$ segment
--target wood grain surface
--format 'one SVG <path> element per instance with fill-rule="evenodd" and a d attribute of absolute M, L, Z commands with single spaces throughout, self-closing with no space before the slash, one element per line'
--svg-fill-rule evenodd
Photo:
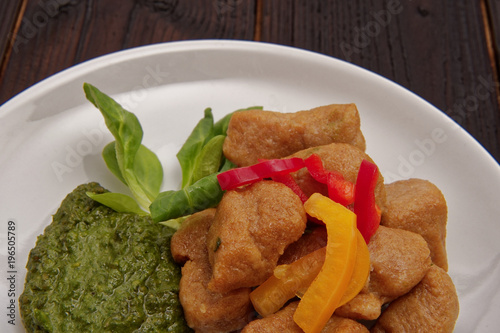
<path fill-rule="evenodd" d="M 104 54 L 138 46 L 168 41 L 211 38 L 222 39 L 255 40 L 293 46 L 318 52 L 348 61 L 395 81 L 425 99 L 450 116 L 476 138 L 496 159 L 500 161 L 499 53 L 500 37 L 500 0 L 362 0 L 274 0 L 9 0 L 0 2 L 0 50 L 2 54 L 0 78 L 0 105 L 25 89 L 51 75 L 71 66 Z"/>

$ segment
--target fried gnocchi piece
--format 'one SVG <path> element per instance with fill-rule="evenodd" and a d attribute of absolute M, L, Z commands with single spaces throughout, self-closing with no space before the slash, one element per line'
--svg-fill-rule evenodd
<path fill-rule="evenodd" d="M 378 295 L 365 290 L 362 291 L 350 301 L 344 305 L 336 309 L 335 314 L 342 317 L 350 318 L 356 320 L 373 320 L 377 319 L 380 315 L 382 306 L 384 303 L 383 299 Z"/>
<path fill-rule="evenodd" d="M 303 333 L 303 330 L 295 323 L 293 319 L 293 315 L 297 307 L 298 302 L 292 302 L 277 312 L 264 318 L 254 320 L 244 327 L 241 333 L 271 333 L 280 332 L 299 333 Z"/>
<path fill-rule="evenodd" d="M 296 152 L 307 148 L 337 142 L 349 143 L 364 151 L 366 146 L 365 141 L 360 129 L 360 120 L 358 111 L 355 104 L 334 104 L 315 108 L 307 111 L 301 111 L 293 113 L 283 113 L 270 111 L 254 110 L 240 111 L 233 114 L 229 124 L 223 150 L 226 157 L 239 166 L 247 166 L 257 163 L 259 159 L 283 158 Z"/>
<path fill-rule="evenodd" d="M 206 247 L 206 236 L 215 216 L 216 208 L 210 208 L 192 215 L 184 221 L 178 231 L 172 236 L 171 245 L 171 252 L 174 259 L 177 263 L 182 264 L 189 260 L 204 260 L 208 255 Z"/>
<path fill-rule="evenodd" d="M 342 174 L 346 180 L 355 183 L 362 160 L 365 159 L 373 163 L 373 161 L 366 153 L 352 145 L 341 143 L 331 143 L 331 144 L 310 148 L 297 152 L 289 157 L 298 157 L 304 159 L 315 153 L 320 156 L 325 169 L 336 171 Z M 314 180 L 306 168 L 304 168 L 292 174 L 294 178 L 304 192 L 308 196 L 316 192 L 326 195 L 328 195 L 327 186 Z M 386 196 L 383 175 L 379 172 L 375 193 L 377 205 L 383 210 L 386 200 Z"/>
<path fill-rule="evenodd" d="M 405 294 L 421 281 L 431 266 L 430 252 L 426 243 L 422 236 L 405 230 L 395 229 L 380 226 L 368 244 L 370 259 L 372 267 L 367 285 L 361 293 L 348 303 L 336 310 L 336 314 L 350 318 L 371 320 L 375 319 L 380 315 L 381 305 Z"/>
<path fill-rule="evenodd" d="M 386 185 L 387 198 L 386 207 L 382 216 L 381 224 L 393 228 L 397 228 L 411 231 L 422 235 L 430 247 L 432 261 L 447 272 L 448 266 L 445 240 L 446 238 L 447 210 L 447 205 L 444 197 L 440 190 L 433 184 L 427 180 L 417 179 L 409 179 L 396 182 Z"/>
<path fill-rule="evenodd" d="M 368 333 L 369 331 L 365 326 L 358 322 L 354 320 L 333 315 L 326 324 L 324 328 L 322 329 L 321 333 Z"/>
<path fill-rule="evenodd" d="M 281 310 L 274 314 L 262 319 L 255 320 L 250 323 L 243 329 L 241 333 L 263 333 L 270 332 L 268 333 L 282 332 L 293 333 L 295 332 L 300 333 L 304 331 L 293 321 L 293 315 L 297 307 L 299 302 L 292 302 Z M 351 319 L 339 317 L 334 315 L 329 320 L 321 332 L 324 333 L 362 333 L 369 332 L 365 326 Z"/>
<path fill-rule="evenodd" d="M 249 296 L 251 290 L 247 288 L 241 288 L 225 293 L 218 293 L 208 290 L 207 286 L 212 274 L 206 246 L 206 236 L 215 215 L 215 209 L 207 209 L 207 210 L 194 214 L 186 220 L 172 238 L 171 243 L 171 251 L 175 260 L 179 263 L 184 263 L 182 270 L 182 276 L 179 286 L 179 298 L 183 308 L 186 321 L 191 328 L 198 332 L 228 332 L 240 329 L 246 325 L 253 317 L 253 310 Z"/>
<path fill-rule="evenodd" d="M 380 226 L 368 244 L 372 269 L 369 282 L 369 290 L 378 294 L 390 300 L 405 294 L 421 281 L 431 266 L 430 252 L 424 239 L 419 235 L 405 230 L 395 229 Z"/>
<path fill-rule="evenodd" d="M 209 230 L 207 237 L 207 245 L 209 257 L 213 273 L 209 285 L 209 289 L 216 292 L 224 292 L 243 287 L 252 287 L 263 283 L 273 272 L 278 260 L 288 245 L 298 240 L 304 232 L 307 221 L 305 211 L 299 197 L 289 188 L 283 184 L 272 181 L 261 181 L 242 188 L 229 191 L 225 193 L 217 209 L 213 223 Z"/>
<path fill-rule="evenodd" d="M 422 281 L 407 294 L 399 298 L 391 303 L 378 320 L 371 333 L 395 332 L 441 332 L 445 333 L 453 331 L 459 312 L 459 303 L 454 284 L 448 274 L 441 268 L 434 264 L 429 270 Z"/>
<path fill-rule="evenodd" d="M 253 317 L 253 308 L 251 304 L 249 296 L 251 291 L 250 288 L 240 288 L 224 293 L 211 292 L 207 287 L 209 281 L 211 277 L 211 269 L 208 261 L 197 260 L 195 261 L 188 261 L 182 268 L 182 276 L 179 286 L 179 296 L 184 312 L 185 318 L 189 326 L 197 332 L 230 332 L 243 328 Z"/>
<path fill-rule="evenodd" d="M 290 264 L 295 261 L 306 255 L 315 251 L 327 245 L 327 235 L 326 228 L 322 226 L 318 226 L 313 228 L 310 232 L 305 233 L 299 240 L 289 245 L 285 250 L 282 256 L 279 258 L 278 265 L 285 264 Z"/>

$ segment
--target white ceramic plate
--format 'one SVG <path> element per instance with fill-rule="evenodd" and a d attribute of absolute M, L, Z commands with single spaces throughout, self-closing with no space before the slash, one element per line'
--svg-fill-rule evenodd
<path fill-rule="evenodd" d="M 449 206 L 447 247 L 449 255 L 449 272 L 459 292 L 461 311 L 455 332 L 494 332 L 500 308 L 500 228 L 498 224 L 500 177 L 500 167 L 478 143 L 454 122 L 428 103 L 396 84 L 365 70 L 335 59 L 306 51 L 280 46 L 250 42 L 224 41 L 188 41 L 154 45 L 107 55 L 66 70 L 37 84 L 0 107 L 0 296 L 1 302 L 0 327 L 7 327 L 7 332 L 24 332 L 17 306 L 17 298 L 22 293 L 28 253 L 65 196 L 81 183 L 95 181 L 114 191 L 125 191 L 107 170 L 99 154 L 105 144 L 112 140 L 98 111 L 85 100 L 82 88 L 83 82 L 89 82 L 114 97 L 139 117 L 145 131 L 144 144 L 159 154 L 165 169 L 164 189 L 178 189 L 180 174 L 175 155 L 194 125 L 202 116 L 205 107 L 212 107 L 216 119 L 238 108 L 259 105 L 271 110 L 290 112 L 332 103 L 356 103 L 360 111 L 363 131 L 367 141 L 367 151 L 378 164 L 387 182 L 412 177 L 429 179 L 443 191 Z M 13 266 L 9 267 L 8 236 L 15 247 Z M 8 324 L 10 313 L 15 313 L 14 325 Z M 12 300 L 17 308 L 8 309 Z"/>

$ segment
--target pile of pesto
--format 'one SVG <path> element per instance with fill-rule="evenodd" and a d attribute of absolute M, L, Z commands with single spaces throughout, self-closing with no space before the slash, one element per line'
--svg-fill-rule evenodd
<path fill-rule="evenodd" d="M 174 230 L 152 221 L 151 217 L 117 212 L 89 198 L 86 192 L 103 193 L 107 191 L 96 183 L 90 183 L 78 187 L 64 199 L 52 222 L 38 238 L 36 245 L 31 251 L 28 259 L 25 289 L 19 300 L 23 322 L 27 332 L 189 332 L 178 297 L 180 269 L 173 261 L 170 251 L 170 240 Z"/>

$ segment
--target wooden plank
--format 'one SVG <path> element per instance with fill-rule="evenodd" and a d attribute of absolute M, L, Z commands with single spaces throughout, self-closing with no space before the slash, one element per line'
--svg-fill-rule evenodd
<path fill-rule="evenodd" d="M 128 0 L 87 0 L 81 1 L 59 0 L 48 0 L 54 6 L 46 7 L 47 2 L 29 1 L 20 30 L 13 49 L 13 53 L 0 84 L 0 104 L 40 80 L 80 62 L 105 54 L 136 46 L 173 40 L 217 38 L 252 39 L 254 34 L 255 10 L 255 1 L 229 0 L 183 0 L 146 0 L 142 1 Z"/>
<path fill-rule="evenodd" d="M 500 77 L 500 0 L 483 0 L 483 13 L 485 24 L 485 30 L 490 33 L 487 34 L 490 50 L 490 56 L 492 60 L 492 65 L 497 74 L 497 82 Z M 499 98 L 500 100 L 500 93 Z"/>
<path fill-rule="evenodd" d="M 14 30 L 15 24 L 17 20 L 19 12 L 23 4 L 24 0 L 13 0 L 9 1 L 4 1 L 0 2 L 0 54 L 4 54 L 8 44 L 10 43 L 13 37 Z"/>
<path fill-rule="evenodd" d="M 84 17 L 81 13 L 85 11 L 82 3 L 61 5 L 56 1 L 51 3 L 55 5 L 44 6 L 46 3 L 29 0 L 27 5 L 20 28 L 13 45 L 12 53 L 0 85 L 0 103 L 18 93 L 31 85 L 61 69 L 70 66 L 73 55 L 71 48 L 78 39 L 70 40 L 68 32 L 78 29 Z"/>
<path fill-rule="evenodd" d="M 263 1 L 262 28 L 262 40 L 305 48 L 346 60 L 380 74 L 398 83 L 419 95 L 453 118 L 476 138 L 496 159 L 500 161 L 500 119 L 496 88 L 498 84 L 490 65 L 480 3 L 476 1 L 417 1 L 405 2 L 397 0 L 387 1 L 378 0 L 328 1 L 315 0 L 307 1 L 296 0 L 291 2 Z"/>
<path fill-rule="evenodd" d="M 485 4 L 488 15 L 489 23 L 491 27 L 492 38 L 493 44 L 497 57 L 500 55 L 500 0 L 485 0 Z"/>
<path fill-rule="evenodd" d="M 0 4 L 0 76 L 1 78 L 11 53 L 11 48 L 21 20 L 25 6 L 27 0 L 11 0 L 9 1 L 2 1 Z"/>

